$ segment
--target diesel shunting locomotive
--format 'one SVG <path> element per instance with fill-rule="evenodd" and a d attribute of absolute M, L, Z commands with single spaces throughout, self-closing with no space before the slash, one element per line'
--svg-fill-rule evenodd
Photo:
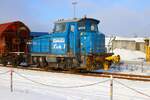
<path fill-rule="evenodd" d="M 62 19 L 55 22 L 53 32 L 47 35 L 42 36 L 33 38 L 32 41 L 30 48 L 31 57 L 32 59 L 32 63 L 37 64 L 37 66 L 46 66 L 65 69 L 70 69 L 75 68 L 80 69 L 91 70 L 95 69 L 104 68 L 106 71 L 112 63 L 117 63 L 121 60 L 119 56 L 114 56 L 113 53 L 108 53 L 106 52 L 105 43 L 105 36 L 103 33 L 99 32 L 98 28 L 99 20 L 98 20 L 91 18 L 84 18 L 78 19 L 74 18 L 76 19 L 66 20 Z"/>

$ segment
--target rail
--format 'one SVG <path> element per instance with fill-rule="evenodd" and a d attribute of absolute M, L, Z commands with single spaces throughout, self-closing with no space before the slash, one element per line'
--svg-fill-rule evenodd
<path fill-rule="evenodd" d="M 111 72 L 90 72 L 86 71 L 88 72 L 83 72 L 79 73 L 81 72 L 73 73 L 69 71 L 59 71 L 47 70 L 39 68 L 27 68 L 19 67 L 16 69 L 23 69 L 30 70 L 41 71 L 52 72 L 56 72 L 60 73 L 69 74 L 81 75 L 85 76 L 100 77 L 105 77 L 109 78 L 112 74 L 113 78 L 123 79 L 132 80 L 141 81 L 145 81 L 150 82 L 150 76 L 142 75 L 128 74 L 119 73 Z"/>

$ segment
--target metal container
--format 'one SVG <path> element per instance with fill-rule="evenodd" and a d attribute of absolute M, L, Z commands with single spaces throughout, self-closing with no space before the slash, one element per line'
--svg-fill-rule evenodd
<path fill-rule="evenodd" d="M 0 47 L 0 51 L 1 55 L 3 53 L 10 52 L 8 53 L 13 52 L 15 52 L 13 53 L 18 52 L 18 53 L 21 52 L 28 52 L 27 43 L 30 38 L 29 34 L 30 30 L 29 29 L 24 23 L 17 21 L 16 22 L 12 22 L 3 24 L 0 24 L 0 44 L 1 42 Z"/>
<path fill-rule="evenodd" d="M 5 65 L 10 62 L 14 64 L 17 64 L 21 62 L 22 60 L 23 62 L 23 57 L 29 53 L 28 44 L 27 46 L 29 39 L 30 41 L 30 34 L 29 36 L 30 31 L 28 27 L 23 23 L 19 21 L 15 21 L 17 22 L 12 22 L 8 23 L 0 24 L 0 44 L 1 42 L 0 47 L 0 57 L 3 64 Z"/>

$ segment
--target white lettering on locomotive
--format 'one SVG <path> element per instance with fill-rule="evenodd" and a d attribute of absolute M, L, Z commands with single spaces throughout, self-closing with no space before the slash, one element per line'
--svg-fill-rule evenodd
<path fill-rule="evenodd" d="M 55 43 L 60 42 L 58 43 L 62 42 L 65 42 L 65 39 L 63 38 L 54 38 L 53 41 Z"/>
<path fill-rule="evenodd" d="M 65 39 L 63 38 L 55 38 L 54 37 L 53 42 L 52 48 L 55 49 L 65 49 Z"/>

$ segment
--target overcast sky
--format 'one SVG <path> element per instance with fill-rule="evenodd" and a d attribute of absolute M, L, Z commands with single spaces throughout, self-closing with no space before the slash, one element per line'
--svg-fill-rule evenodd
<path fill-rule="evenodd" d="M 99 30 L 107 35 L 111 35 L 130 36 L 150 36 L 150 0 L 77 0 L 77 3 L 78 1 L 76 15 L 79 19 L 85 15 L 88 17 L 96 18 L 100 20 L 101 22 L 99 26 Z M 72 0 L 19 0 L 0 0 L 0 23 L 8 22 L 13 21 L 19 20 L 24 22 L 27 26 L 28 25 L 32 32 L 33 31 L 40 31 L 49 32 L 53 27 L 53 23 L 55 20 L 65 18 L 63 19 L 72 18 L 73 16 L 73 11 Z"/>

